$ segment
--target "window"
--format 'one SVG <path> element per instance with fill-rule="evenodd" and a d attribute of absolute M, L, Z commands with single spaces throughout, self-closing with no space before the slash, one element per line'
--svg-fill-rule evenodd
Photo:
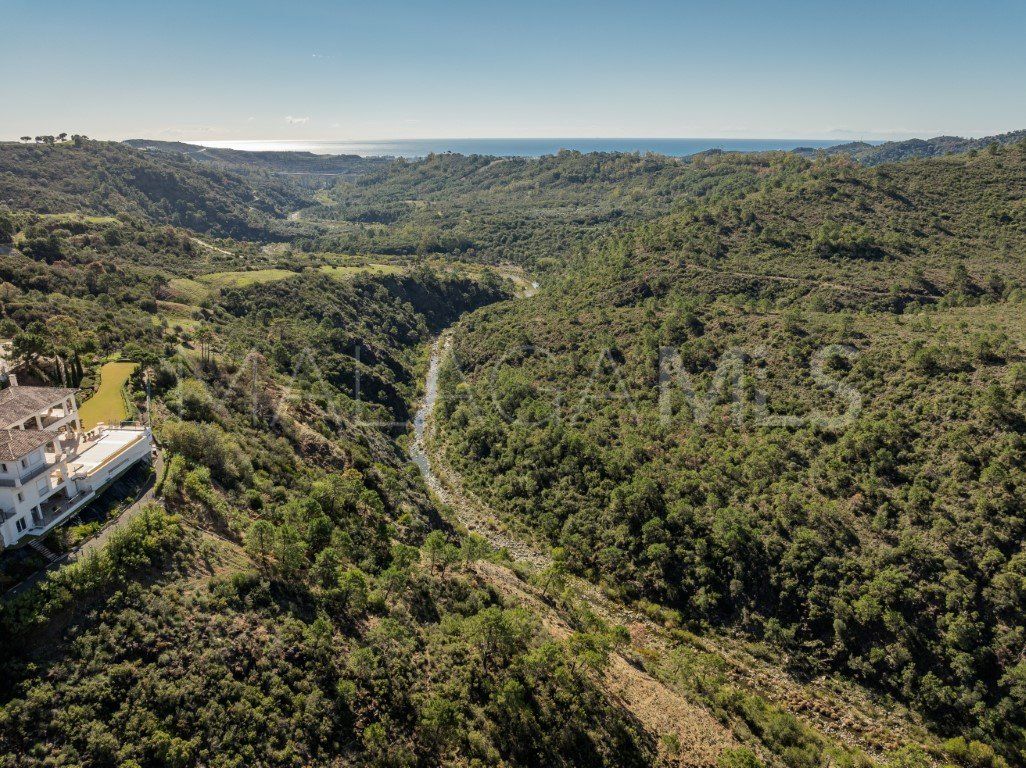
<path fill-rule="evenodd" d="M 19 503 L 20 503 L 24 502 L 24 498 L 22 493 L 18 491 L 17 495 L 17 499 Z"/>
<path fill-rule="evenodd" d="M 41 495 L 46 493 L 50 488 L 48 479 L 44 477 L 40 479 L 37 483 L 37 493 Z"/>
<path fill-rule="evenodd" d="M 22 458 L 20 462 L 23 469 L 28 467 L 28 463 L 27 459 Z"/>
<path fill-rule="evenodd" d="M 6 464 L 7 463 L 0 463 L 0 472 L 6 473 L 8 472 L 8 468 Z"/>
<path fill-rule="evenodd" d="M 16 528 L 18 533 L 21 533 L 25 531 L 27 527 L 27 524 L 24 518 L 19 518 L 16 523 Z"/>

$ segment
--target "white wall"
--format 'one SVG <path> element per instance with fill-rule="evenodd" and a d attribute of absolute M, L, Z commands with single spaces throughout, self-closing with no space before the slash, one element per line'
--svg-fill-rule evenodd
<path fill-rule="evenodd" d="M 1 524 L 5 543 L 9 547 L 25 534 L 17 530 L 18 519 L 24 519 L 26 526 L 26 531 L 33 526 L 31 510 L 45 499 L 58 484 L 50 479 L 50 474 L 60 466 L 59 462 L 17 488 L 0 488 L 0 507 L 15 512 L 14 518 Z M 26 466 L 19 462 L 4 462 L 8 467 L 8 472 L 4 477 L 17 477 L 46 464 L 45 447 L 41 446 L 24 458 Z"/>

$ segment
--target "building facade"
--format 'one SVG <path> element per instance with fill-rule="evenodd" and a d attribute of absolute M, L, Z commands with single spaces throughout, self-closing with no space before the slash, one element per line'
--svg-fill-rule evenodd
<path fill-rule="evenodd" d="M 12 375 L 10 386 L 0 391 L 0 545 L 9 547 L 40 536 L 69 519 L 114 480 L 139 461 L 149 461 L 154 448 L 149 428 L 140 425 L 122 426 L 99 425 L 91 430 L 83 430 L 74 389 L 20 386 Z"/>

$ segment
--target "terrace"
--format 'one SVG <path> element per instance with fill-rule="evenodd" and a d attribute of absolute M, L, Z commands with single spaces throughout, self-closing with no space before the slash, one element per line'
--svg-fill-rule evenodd
<path fill-rule="evenodd" d="M 79 439 L 70 438 L 61 441 L 61 447 L 68 457 L 68 470 L 76 482 L 64 484 L 59 471 L 55 469 L 51 479 L 54 491 L 50 497 L 40 504 L 40 514 L 33 514 L 33 527 L 28 530 L 29 535 L 40 536 L 70 517 L 105 488 L 107 484 L 129 466 L 149 454 L 150 447 L 149 432 L 143 427 L 106 428 L 101 425 Z"/>
<path fill-rule="evenodd" d="M 118 459 L 128 454 L 142 442 L 148 442 L 148 433 L 143 426 L 130 426 L 114 428 L 106 428 L 102 426 L 88 433 L 80 440 L 75 440 L 69 452 L 69 470 L 76 477 L 91 477 L 105 469 L 112 468 L 118 464 Z"/>
<path fill-rule="evenodd" d="M 41 535 L 65 520 L 96 495 L 91 491 L 81 492 L 69 497 L 66 489 L 52 496 L 40 505 L 41 516 L 33 515 L 33 527 L 27 532 L 31 535 Z"/>
<path fill-rule="evenodd" d="M 41 387 L 16 385 L 12 375 L 12 386 L 0 391 L 0 428 L 19 428 L 29 430 L 44 430 L 69 424 L 75 419 L 74 402 L 75 389 Z"/>

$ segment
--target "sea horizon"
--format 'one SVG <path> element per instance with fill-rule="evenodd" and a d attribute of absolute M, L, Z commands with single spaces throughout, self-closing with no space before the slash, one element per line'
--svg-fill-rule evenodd
<path fill-rule="evenodd" d="M 389 156 L 415 158 L 448 152 L 506 157 L 537 157 L 554 154 L 562 150 L 588 152 L 640 152 L 682 157 L 713 150 L 741 152 L 789 151 L 799 148 L 826 148 L 858 139 L 751 138 L 579 138 L 557 137 L 508 139 L 498 138 L 454 139 L 340 140 L 194 140 L 185 143 L 206 147 L 254 151 L 308 152 L 319 155 L 357 155 L 365 157 Z M 872 145 L 881 141 L 866 141 Z"/>

